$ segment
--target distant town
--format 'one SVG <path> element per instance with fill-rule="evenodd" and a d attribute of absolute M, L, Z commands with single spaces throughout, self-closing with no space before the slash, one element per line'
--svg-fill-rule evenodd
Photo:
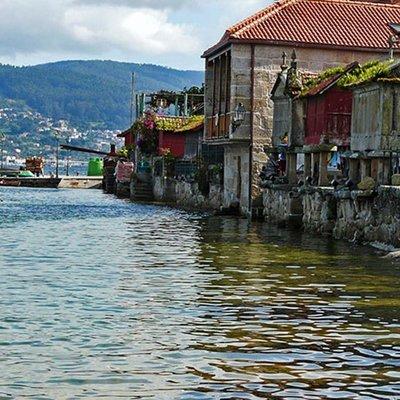
<path fill-rule="evenodd" d="M 56 139 L 73 145 L 88 146 L 96 150 L 103 151 L 108 151 L 111 142 L 117 142 L 117 135 L 121 132 L 117 130 L 99 129 L 93 129 L 83 130 L 73 127 L 67 120 L 60 120 L 56 121 L 17 102 L 8 101 L 7 106 L 3 100 L 3 104 L 0 108 L 0 128 L 8 137 L 2 150 L 4 163 L 10 165 L 23 165 L 26 158 L 32 156 L 43 157 L 50 162 L 55 158 Z M 73 155 L 75 160 L 85 160 L 87 157 L 78 153 Z"/>

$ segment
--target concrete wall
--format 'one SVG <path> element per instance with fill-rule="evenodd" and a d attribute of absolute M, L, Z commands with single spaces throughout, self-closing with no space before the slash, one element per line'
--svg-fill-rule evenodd
<path fill-rule="evenodd" d="M 154 179 L 153 188 L 154 196 L 157 201 L 168 203 L 172 203 L 179 206 L 188 208 L 210 210 L 220 210 L 222 203 L 222 189 L 220 185 L 210 185 L 210 190 L 208 195 L 206 197 L 199 189 L 198 184 L 193 182 L 178 181 L 174 179 L 161 177 L 155 177 Z"/>
<path fill-rule="evenodd" d="M 316 234 L 330 235 L 338 239 L 344 239 L 352 241 L 372 243 L 377 242 L 400 248 L 400 187 L 388 186 L 380 186 L 377 192 L 369 191 L 352 191 L 344 190 L 334 192 L 333 188 L 310 188 L 303 191 L 301 195 L 303 217 L 302 218 L 302 228 L 306 231 Z M 293 197 L 287 189 L 277 188 L 264 189 L 264 214 L 268 221 L 280 223 L 289 223 L 293 210 L 292 201 Z"/>

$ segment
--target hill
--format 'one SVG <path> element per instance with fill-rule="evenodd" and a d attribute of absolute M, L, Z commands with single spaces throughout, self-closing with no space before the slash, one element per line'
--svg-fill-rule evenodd
<path fill-rule="evenodd" d="M 185 87 L 201 86 L 204 76 L 203 72 L 193 71 L 184 71 L 148 64 L 137 64 L 108 61 L 64 61 L 34 66 L 18 67 L 7 65 L 0 65 L 0 99 L 10 99 L 24 102 L 28 107 L 47 117 L 57 120 L 63 119 L 69 121 L 73 125 L 83 129 L 95 126 L 104 129 L 124 129 L 129 125 L 131 90 L 131 73 L 136 72 L 136 87 L 137 91 L 181 90 Z"/>

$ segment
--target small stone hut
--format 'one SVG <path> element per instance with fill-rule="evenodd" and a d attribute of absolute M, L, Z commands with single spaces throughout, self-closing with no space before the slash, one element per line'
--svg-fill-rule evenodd
<path fill-rule="evenodd" d="M 353 90 L 353 111 L 351 133 L 351 149 L 353 153 L 350 159 L 350 171 L 351 179 L 356 183 L 368 177 L 372 177 L 378 184 L 389 184 L 393 170 L 392 159 L 393 154 L 400 152 L 400 61 L 379 62 L 375 61 L 365 65 L 350 78 L 349 83 Z"/>

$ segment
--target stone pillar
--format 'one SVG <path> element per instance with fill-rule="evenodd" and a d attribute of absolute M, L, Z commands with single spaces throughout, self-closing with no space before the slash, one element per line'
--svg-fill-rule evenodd
<path fill-rule="evenodd" d="M 360 179 L 361 181 L 365 179 L 366 177 L 370 177 L 371 175 L 371 160 L 369 159 L 365 159 L 365 158 L 360 160 L 360 175 L 361 175 Z"/>
<path fill-rule="evenodd" d="M 311 175 L 313 182 L 313 184 L 318 185 L 319 175 L 319 164 L 320 162 L 319 157 L 319 153 L 313 153 L 315 152 L 311 153 L 311 165 L 312 171 Z"/>
<path fill-rule="evenodd" d="M 377 161 L 377 183 L 381 185 L 389 185 L 390 183 L 390 178 L 391 174 L 390 167 L 390 159 L 386 157 L 381 157 L 376 159 Z"/>
<path fill-rule="evenodd" d="M 349 161 L 349 178 L 354 184 L 358 184 L 360 180 L 359 177 L 359 160 L 357 159 L 350 158 Z"/>
<path fill-rule="evenodd" d="M 376 181 L 374 182 L 378 182 L 378 178 L 379 164 L 378 158 L 372 158 L 371 161 L 371 177 Z"/>
<path fill-rule="evenodd" d="M 304 179 L 305 179 L 312 176 L 312 166 L 311 153 L 305 153 L 304 156 Z"/>
<path fill-rule="evenodd" d="M 287 155 L 287 175 L 289 183 L 289 184 L 293 185 L 297 184 L 297 154 L 292 152 L 288 152 Z"/>
<path fill-rule="evenodd" d="M 329 186 L 328 169 L 329 155 L 330 153 L 325 151 L 321 151 L 319 154 L 319 174 L 318 172 L 319 177 L 318 182 L 318 186 Z"/>

